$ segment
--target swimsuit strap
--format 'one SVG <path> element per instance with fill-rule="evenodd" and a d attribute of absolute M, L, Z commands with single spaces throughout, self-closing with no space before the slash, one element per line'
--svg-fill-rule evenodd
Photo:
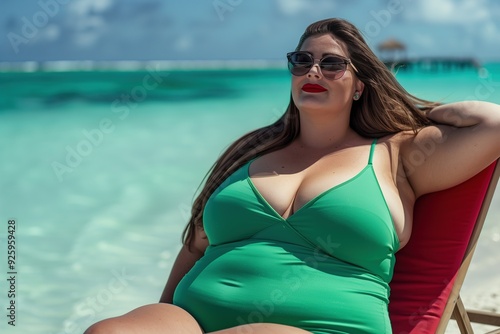
<path fill-rule="evenodd" d="M 377 138 L 375 138 L 372 143 L 371 145 L 370 152 L 369 156 L 368 165 L 372 165 L 372 161 L 374 153 L 377 140 Z"/>

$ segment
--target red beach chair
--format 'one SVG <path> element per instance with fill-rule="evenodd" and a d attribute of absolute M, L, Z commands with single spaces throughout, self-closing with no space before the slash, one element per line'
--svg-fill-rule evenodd
<path fill-rule="evenodd" d="M 462 334 L 473 333 L 470 322 L 477 322 L 500 327 L 500 314 L 465 310 L 460 297 L 459 293 L 467 271 L 500 175 L 500 164 L 499 159 L 481 172 L 465 182 L 452 188 L 426 195 L 418 199 L 414 211 L 414 225 L 411 238 L 408 244 L 396 254 L 396 265 L 393 279 L 391 283 L 391 293 L 389 309 L 394 334 L 425 334 L 444 333 L 450 318 L 454 316 Z M 489 333 L 500 333 L 499 329 Z"/>

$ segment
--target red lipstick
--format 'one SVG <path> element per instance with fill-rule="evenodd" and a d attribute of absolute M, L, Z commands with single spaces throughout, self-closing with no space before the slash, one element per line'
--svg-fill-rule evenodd
<path fill-rule="evenodd" d="M 302 88 L 302 89 L 304 92 L 313 93 L 319 93 L 327 91 L 327 89 L 322 86 L 317 84 L 313 84 L 307 83 Z"/>

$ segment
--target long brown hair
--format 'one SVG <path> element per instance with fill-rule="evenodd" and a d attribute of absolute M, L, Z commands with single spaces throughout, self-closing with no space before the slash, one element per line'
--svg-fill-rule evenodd
<path fill-rule="evenodd" d="M 296 50 L 300 49 L 304 41 L 311 36 L 329 34 L 340 40 L 347 46 L 349 57 L 358 71 L 356 75 L 365 85 L 361 99 L 353 102 L 350 119 L 350 125 L 359 135 L 370 138 L 377 138 L 402 131 L 409 130 L 415 131 L 431 123 L 422 112 L 430 109 L 437 104 L 417 98 L 408 93 L 397 81 L 394 76 L 369 48 L 364 39 L 356 27 L 348 21 L 334 18 L 322 20 L 314 23 L 307 27 L 300 39 Z M 299 111 L 290 96 L 290 102 L 283 116 L 273 124 L 256 130 L 245 135 L 232 144 L 218 159 L 207 174 L 205 183 L 200 193 L 194 201 L 190 219 L 183 233 L 183 243 L 190 246 L 194 238 L 195 228 L 203 228 L 203 210 L 210 196 L 226 178 L 254 157 L 278 150 L 290 144 L 298 135 L 300 130 Z"/>

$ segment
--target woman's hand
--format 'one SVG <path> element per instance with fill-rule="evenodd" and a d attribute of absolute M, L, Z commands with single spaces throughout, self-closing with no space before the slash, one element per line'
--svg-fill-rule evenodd
<path fill-rule="evenodd" d="M 472 101 L 453 103 L 439 106 L 427 112 L 427 116 L 437 124 L 421 129 L 417 135 L 409 134 L 403 140 L 400 153 L 406 176 L 417 197 L 427 193 L 445 189 L 456 185 L 475 175 L 495 160 L 500 156 L 500 105 L 486 102 Z"/>

